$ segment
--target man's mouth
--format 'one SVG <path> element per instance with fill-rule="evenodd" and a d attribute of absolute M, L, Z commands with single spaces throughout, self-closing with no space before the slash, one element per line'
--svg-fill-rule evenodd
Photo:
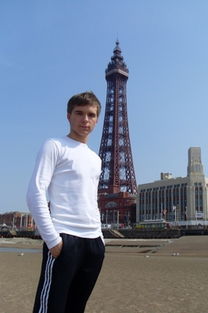
<path fill-rule="evenodd" d="M 87 130 L 89 129 L 89 126 L 80 126 L 82 129 Z"/>

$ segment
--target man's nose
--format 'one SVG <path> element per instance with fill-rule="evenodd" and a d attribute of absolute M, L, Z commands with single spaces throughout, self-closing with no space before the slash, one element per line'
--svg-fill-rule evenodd
<path fill-rule="evenodd" d="M 83 120 L 87 122 L 89 119 L 88 115 L 86 113 L 83 117 Z"/>

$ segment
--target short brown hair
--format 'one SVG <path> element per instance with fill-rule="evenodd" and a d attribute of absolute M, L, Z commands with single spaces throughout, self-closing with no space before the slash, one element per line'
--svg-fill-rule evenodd
<path fill-rule="evenodd" d="M 97 107 L 97 116 L 99 116 L 101 110 L 101 106 L 100 102 L 93 92 L 89 91 L 91 92 L 86 92 L 80 93 L 75 95 L 70 98 L 67 104 L 67 113 L 71 113 L 73 111 L 74 107 L 79 106 L 92 105 L 96 105 Z"/>

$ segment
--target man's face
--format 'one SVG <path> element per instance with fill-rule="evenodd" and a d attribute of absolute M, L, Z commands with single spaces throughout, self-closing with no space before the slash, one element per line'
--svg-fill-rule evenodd
<path fill-rule="evenodd" d="M 70 137 L 78 141 L 82 142 L 86 142 L 89 134 L 94 128 L 96 124 L 98 119 L 97 112 L 97 106 L 95 105 L 87 105 L 83 106 L 75 106 L 71 113 L 66 114 L 69 121 L 71 129 L 70 132 Z"/>

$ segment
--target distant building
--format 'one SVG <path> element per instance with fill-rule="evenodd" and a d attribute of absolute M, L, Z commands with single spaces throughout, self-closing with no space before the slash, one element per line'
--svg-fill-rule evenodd
<path fill-rule="evenodd" d="M 198 147 L 191 147 L 188 151 L 188 159 L 187 176 L 174 178 L 171 173 L 161 173 L 161 179 L 147 184 L 142 184 L 138 186 L 137 207 L 136 219 L 137 223 L 147 220 L 164 219 L 171 222 L 175 222 L 183 224 L 186 221 L 198 223 L 208 220 L 208 178 L 205 177 L 201 160 L 201 149 Z"/>
<path fill-rule="evenodd" d="M 0 214 L 0 228 L 3 227 L 8 227 L 9 229 L 24 230 L 34 230 L 35 228 L 35 224 L 33 219 L 30 213 L 14 211 L 13 212 L 9 212 Z"/>

